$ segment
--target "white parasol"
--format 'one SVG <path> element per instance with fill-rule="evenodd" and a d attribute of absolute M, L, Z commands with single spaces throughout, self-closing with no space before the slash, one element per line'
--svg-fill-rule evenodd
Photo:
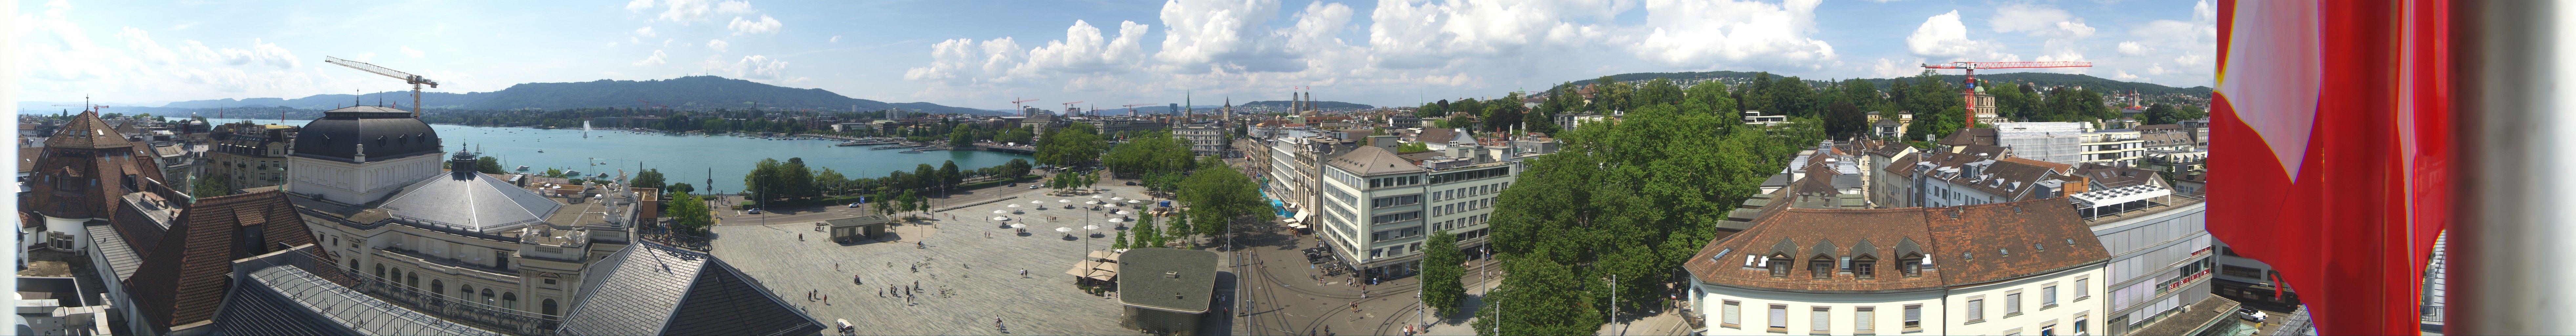
<path fill-rule="evenodd" d="M 1014 223 L 1010 225 L 1010 227 L 1015 228 L 1025 228 L 1026 226 L 1025 224 L 1019 223 Z"/>
<path fill-rule="evenodd" d="M 991 213 L 998 214 L 1005 214 L 1009 212 L 1008 210 L 995 210 Z"/>
<path fill-rule="evenodd" d="M 1093 198 L 1098 199 L 1096 198 L 1101 198 L 1101 195 L 1091 195 L 1090 198 Z"/>
<path fill-rule="evenodd" d="M 996 216 L 991 219 L 997 221 L 1008 221 L 1009 219 L 1008 217 L 1000 216 Z"/>
<path fill-rule="evenodd" d="M 1069 203 L 1072 202 L 1068 199 L 1061 199 L 1060 198 L 1059 203 Z"/>
<path fill-rule="evenodd" d="M 1135 204 L 1135 203 L 1139 203 L 1142 201 L 1138 200 L 1134 200 L 1130 199 L 1132 200 L 1127 200 L 1126 203 Z"/>
<path fill-rule="evenodd" d="M 1095 225 L 1088 225 L 1084 228 L 1087 230 L 1095 230 L 1099 229 L 1099 226 Z"/>
<path fill-rule="evenodd" d="M 1062 232 L 1069 232 L 1073 229 L 1066 227 L 1060 227 L 1055 231 Z"/>
<path fill-rule="evenodd" d="M 1109 198 L 1114 201 L 1121 200 L 1126 200 L 1122 197 L 1111 197 L 1113 198 Z"/>
<path fill-rule="evenodd" d="M 1114 214 L 1123 215 L 1130 215 L 1134 214 L 1130 211 L 1125 210 L 1121 210 L 1117 212 Z"/>
<path fill-rule="evenodd" d="M 1029 203 L 1034 204 L 1041 204 L 1041 206 L 1044 202 L 1040 200 L 1033 200 Z"/>
<path fill-rule="evenodd" d="M 1013 208 L 1019 208 L 1021 207 L 1017 204 L 1009 204 L 1008 207 Z"/>

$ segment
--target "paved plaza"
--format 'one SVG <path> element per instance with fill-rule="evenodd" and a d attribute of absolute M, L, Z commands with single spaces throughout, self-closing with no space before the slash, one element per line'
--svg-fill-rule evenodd
<path fill-rule="evenodd" d="M 939 219 L 891 227 L 894 236 L 882 242 L 847 244 L 832 243 L 810 222 L 745 225 L 738 222 L 714 227 L 713 252 L 820 320 L 848 319 L 861 335 L 920 335 L 993 334 L 1054 335 L 1143 334 L 1118 325 L 1122 304 L 1112 296 L 1097 296 L 1081 291 L 1065 273 L 1090 250 L 1108 250 L 1117 232 L 1127 226 L 1105 221 L 1107 211 L 1062 208 L 1066 205 L 1082 206 L 1089 196 L 1060 197 L 1048 195 L 1049 190 L 1016 189 L 1018 198 L 931 214 Z M 1100 199 L 1143 196 L 1141 187 L 1107 186 Z M 909 287 L 917 282 L 920 289 L 909 302 L 901 297 L 878 295 L 890 286 Z M 1208 332 L 1230 334 L 1229 321 L 1212 312 Z M 1085 243 L 1083 228 L 1086 216 L 1102 228 Z M 1003 227 L 1003 223 L 1029 221 L 1026 235 Z M 830 297 L 830 302 L 803 299 L 810 290 Z M 1231 286 L 1231 274 L 1220 274 L 1220 287 Z M 1054 230 L 1059 227 L 1071 228 L 1073 239 Z M 1006 329 L 995 329 L 994 318 L 1003 318 Z M 1046 210 L 1039 210 L 1029 201 L 1044 201 Z M 1010 217 L 1008 221 L 991 220 L 996 216 Z"/>

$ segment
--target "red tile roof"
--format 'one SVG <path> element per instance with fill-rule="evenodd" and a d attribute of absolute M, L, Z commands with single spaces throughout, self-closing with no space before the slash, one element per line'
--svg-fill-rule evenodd
<path fill-rule="evenodd" d="M 155 328 L 167 331 L 171 327 L 206 321 L 215 315 L 229 284 L 232 260 L 316 242 L 284 193 L 274 190 L 199 199 L 196 204 L 187 206 L 158 241 L 136 246 L 143 260 L 135 275 L 124 284 L 133 294 L 135 302 L 132 309 L 139 309 Z M 244 227 L 260 234 L 256 242 L 243 241 L 252 237 L 238 236 Z M 329 257 L 317 254 L 328 265 Z"/>
<path fill-rule="evenodd" d="M 2067 201 L 2061 198 L 1942 208 L 1827 209 L 1792 208 L 1766 212 L 1745 231 L 1707 244 L 1699 254 L 1684 262 L 1684 267 L 1702 282 L 1757 289 L 1815 292 L 1881 292 L 1923 290 L 1952 286 L 1967 286 L 2087 265 L 2107 260 L 2109 255 Z M 1826 279 L 1814 278 L 1804 266 L 1819 253 L 1830 258 L 1871 256 L 1878 260 L 1875 279 L 1859 279 L 1845 272 Z M 1792 264 L 1789 277 L 1773 277 L 1768 269 L 1742 266 L 1746 255 L 1761 257 L 1785 254 Z M 1917 252 L 1932 259 L 1934 265 L 1913 277 L 1904 276 L 1898 267 L 1900 259 Z"/>

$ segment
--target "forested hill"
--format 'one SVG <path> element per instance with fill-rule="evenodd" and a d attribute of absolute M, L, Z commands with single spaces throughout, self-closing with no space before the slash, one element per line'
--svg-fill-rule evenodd
<path fill-rule="evenodd" d="M 2146 95 L 2185 94 L 2206 97 L 2214 90 L 2206 86 L 2179 88 L 2150 83 L 2121 81 L 2080 74 L 2072 74 L 2033 72 L 1980 74 L 1978 78 L 1989 81 L 2005 81 L 2021 83 L 2033 83 L 2044 86 L 2080 86 L 2093 91 L 2126 93 L 2133 90 Z M 1712 71 L 1704 72 L 1634 73 L 1611 75 L 1612 81 L 1640 81 L 1662 78 L 1677 80 L 1704 79 L 1723 79 L 1729 83 L 1738 83 L 1751 80 L 1761 73 L 1734 71 Z M 1942 74 L 1934 77 L 1946 82 L 1957 82 L 1963 80 L 1963 74 Z M 1866 80 L 1876 84 L 1882 89 L 1888 88 L 1890 78 L 1871 78 Z M 1802 78 L 1816 86 L 1834 78 Z M 1572 81 L 1569 85 L 1578 86 L 1594 83 L 1597 79 Z M 1771 74 L 1774 79 L 1784 77 L 1778 74 Z"/>
<path fill-rule="evenodd" d="M 1316 109 L 1327 110 L 1352 110 L 1374 108 L 1370 105 L 1333 101 L 1312 101 Z M 1275 109 L 1286 109 L 1293 102 L 1289 101 L 1254 101 L 1238 105 L 1238 107 L 1263 107 Z"/>
<path fill-rule="evenodd" d="M 986 110 L 946 106 L 929 103 L 892 103 L 848 97 L 822 89 L 803 89 L 783 87 L 744 80 L 709 76 L 690 76 L 664 80 L 627 81 L 623 80 L 553 83 L 522 83 L 499 91 L 466 93 L 423 93 L 421 105 L 434 109 L 495 110 L 516 109 L 558 109 L 608 107 L 642 108 L 651 105 L 666 105 L 673 109 L 749 108 L 755 102 L 764 107 L 780 107 L 846 110 L 854 106 L 865 112 L 891 108 L 938 113 L 1000 113 Z M 317 95 L 294 99 L 266 98 L 185 101 L 166 104 L 164 108 L 199 108 L 267 106 L 307 109 L 329 109 L 349 105 L 354 101 L 373 106 L 380 100 L 411 105 L 410 91 L 390 91 L 363 95 L 337 94 Z"/>

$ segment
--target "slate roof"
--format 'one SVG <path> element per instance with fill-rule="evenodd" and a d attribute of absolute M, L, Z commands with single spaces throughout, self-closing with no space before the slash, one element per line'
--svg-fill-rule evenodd
<path fill-rule="evenodd" d="M 543 196 L 506 182 L 501 178 L 468 172 L 444 174 L 418 181 L 392 196 L 381 207 L 389 216 L 419 223 L 487 233 L 512 230 L 543 221 L 558 211 L 563 205 Z M 570 225 L 575 223 L 557 223 Z"/>
<path fill-rule="evenodd" d="M 1417 141 L 1430 143 L 1451 144 L 1455 141 L 1458 136 L 1457 132 L 1452 129 L 1442 128 L 1424 128 L 1416 137 Z"/>
<path fill-rule="evenodd" d="M 2076 169 L 2076 175 L 2090 179 L 2095 189 L 2102 189 L 2141 185 L 2155 185 L 2162 186 L 2163 182 L 2159 176 L 2160 172 L 2143 169 L 2119 167 L 2095 163 L 2087 163 Z"/>
<path fill-rule="evenodd" d="M 1745 231 L 1711 242 L 1683 265 L 1695 278 L 1708 283 L 1754 289 L 1830 293 L 1909 291 L 1973 285 L 2076 267 L 2107 260 L 2109 256 L 2073 208 L 2060 198 L 2016 202 L 1935 208 L 1828 209 L 1790 208 L 1763 212 Z M 1849 273 L 1839 273 L 1828 279 L 1816 279 L 1804 266 L 1819 253 L 1834 259 L 1867 255 L 1878 259 L 1875 279 L 1860 279 Z M 1747 255 L 1762 258 L 1783 254 L 1792 262 L 1789 277 L 1773 277 L 1768 269 L 1743 266 Z M 1934 264 L 1914 277 L 1905 277 L 1896 263 L 1915 252 L 1930 258 Z M 2034 243 L 2046 248 L 2033 249 Z"/>
<path fill-rule="evenodd" d="M 316 249 L 310 244 L 297 249 L 246 259 L 236 267 L 238 285 L 229 291 L 213 328 L 216 335 L 501 335 L 496 332 L 457 323 L 399 306 L 361 293 L 331 279 L 348 275 L 325 264 L 317 268 L 305 268 L 320 263 L 307 252 Z"/>
<path fill-rule="evenodd" d="M 1128 251 L 1119 255 L 1120 275 L 1118 281 L 1121 302 L 1130 305 L 1182 312 L 1199 313 L 1209 312 L 1215 283 L 1218 257 L 1213 251 L 1160 248 L 1141 248 Z"/>
<path fill-rule="evenodd" d="M 2027 165 L 2042 167 L 2059 174 L 2072 174 L 2074 166 L 2066 164 L 2035 160 L 2017 157 L 2007 157 L 1999 161 L 2010 162 Z"/>
<path fill-rule="evenodd" d="M 2006 147 L 2002 147 L 1989 145 L 1965 145 L 1955 148 L 1956 152 L 1986 159 L 1998 159 L 2006 157 L 2010 155 L 2010 149 Z"/>
<path fill-rule="evenodd" d="M 36 160 L 41 154 L 44 149 L 43 147 L 22 147 L 18 149 L 18 157 L 21 159 L 18 163 L 18 173 L 29 173 L 35 170 L 36 164 Z"/>
<path fill-rule="evenodd" d="M 187 208 L 157 242 L 135 245 L 143 254 L 134 276 L 125 280 L 124 286 L 134 295 L 135 306 L 158 330 L 211 319 L 225 294 L 232 267 L 232 260 L 282 249 L 286 246 L 313 244 L 314 238 L 282 192 L 269 191 L 203 198 Z M 251 227 L 260 234 L 258 242 L 247 242 L 237 234 L 241 227 Z M 245 246 L 255 246 L 259 250 L 244 250 Z"/>
<path fill-rule="evenodd" d="M 142 261 L 140 255 L 134 250 L 125 237 L 110 225 L 99 221 L 92 221 L 86 228 L 91 241 L 92 253 L 101 254 L 116 274 L 116 279 L 105 279 L 109 281 L 122 281 L 131 277 Z"/>
<path fill-rule="evenodd" d="M 1327 159 L 1326 163 L 1360 176 L 1371 176 L 1391 174 L 1420 172 L 1424 170 L 1410 161 L 1396 155 L 1385 149 L 1373 146 L 1360 146 L 1355 149 Z"/>
<path fill-rule="evenodd" d="M 86 111 L 77 116 L 52 138 L 36 158 L 28 183 L 29 195 L 50 195 L 65 191 L 74 197 L 32 197 L 22 205 L 41 214 L 58 218 L 98 218 L 115 219 L 122 203 L 120 197 L 132 190 L 126 187 L 140 184 L 144 180 L 163 180 L 163 172 L 147 151 L 136 149 L 136 145 L 111 131 L 95 112 Z M 71 181 L 94 180 L 97 187 L 78 187 L 58 189 L 56 184 L 47 181 Z"/>
<path fill-rule="evenodd" d="M 1915 163 L 1924 155 L 1920 153 L 1913 153 L 1891 158 L 1889 162 L 1883 170 L 1885 172 L 1896 176 L 1910 178 L 1914 176 Z"/>
<path fill-rule="evenodd" d="M 1991 146 L 1999 144 L 1996 130 L 1991 128 L 1970 128 L 1951 133 L 1936 143 L 1943 145 L 1959 146 L 1970 145 L 1984 145 Z"/>
<path fill-rule="evenodd" d="M 1911 145 L 1902 142 L 1888 141 L 1871 151 L 1871 154 L 1882 157 L 1893 157 L 1904 154 L 1907 149 L 1912 149 Z"/>
<path fill-rule="evenodd" d="M 434 155 L 440 152 L 440 140 L 435 131 L 422 121 L 412 117 L 410 111 L 376 106 L 353 106 L 327 111 L 324 116 L 301 127 L 295 142 L 296 156 L 344 161 L 354 161 L 362 143 L 368 160 L 382 160 L 426 154 Z"/>
<path fill-rule="evenodd" d="M 634 245 L 611 255 L 593 266 L 596 280 L 585 281 L 584 290 L 588 296 L 573 304 L 564 317 L 558 332 L 569 335 L 792 335 L 814 334 L 825 328 L 824 324 L 795 308 L 731 266 L 708 254 L 670 247 L 649 241 L 639 241 Z"/>

